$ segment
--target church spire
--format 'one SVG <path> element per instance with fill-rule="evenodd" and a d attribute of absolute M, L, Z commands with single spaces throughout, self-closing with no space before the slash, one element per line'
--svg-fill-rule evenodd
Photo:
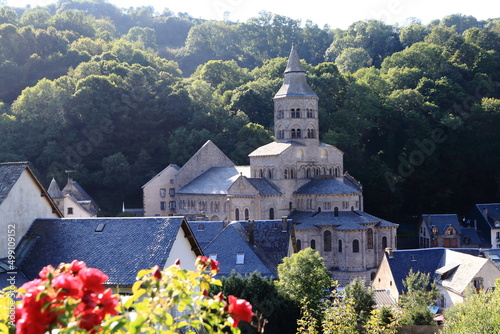
<path fill-rule="evenodd" d="M 288 141 L 292 140 L 298 142 L 308 145 L 310 144 L 314 145 L 318 143 L 318 97 L 307 83 L 305 70 L 300 62 L 295 45 L 293 44 L 285 71 L 283 84 L 274 97 L 275 115 L 275 139 L 278 141 Z"/>
<path fill-rule="evenodd" d="M 291 96 L 317 97 L 317 96 L 308 84 L 306 80 L 306 73 L 300 61 L 295 45 L 292 45 L 290 55 L 288 61 L 287 66 L 284 73 L 284 81 L 282 86 L 278 92 L 276 93 L 275 98 Z"/>

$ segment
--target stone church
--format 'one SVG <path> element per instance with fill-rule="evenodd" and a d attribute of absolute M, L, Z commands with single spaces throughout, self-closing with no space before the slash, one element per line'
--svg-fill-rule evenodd
<path fill-rule="evenodd" d="M 292 47 L 284 75 L 284 83 L 274 97 L 274 133 L 275 141 L 258 148 L 249 155 L 250 166 L 237 166 L 211 141 L 206 142 L 183 167 L 172 164 L 168 166 L 143 186 L 144 215 L 152 216 L 185 215 L 190 220 L 231 221 L 236 220 L 271 220 L 286 217 L 291 218 L 295 225 L 296 244 L 298 249 L 310 247 L 318 250 L 336 279 L 342 284 L 355 277 L 363 277 L 368 281 L 373 277 L 386 247 L 396 248 L 396 225 L 363 212 L 363 197 L 361 184 L 344 171 L 342 150 L 319 141 L 318 97 L 307 83 L 305 71 L 300 62 L 295 46 Z"/>

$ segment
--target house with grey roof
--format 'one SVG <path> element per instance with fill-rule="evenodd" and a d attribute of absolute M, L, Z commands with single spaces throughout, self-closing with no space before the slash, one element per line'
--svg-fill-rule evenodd
<path fill-rule="evenodd" d="M 99 210 L 97 203 L 93 199 L 78 183 L 71 178 L 68 178 L 68 181 L 65 187 L 61 191 L 55 179 L 53 178 L 47 191 L 65 217 L 68 218 L 85 218 L 96 217 Z"/>
<path fill-rule="evenodd" d="M 423 214 L 420 219 L 420 222 L 418 227 L 419 239 L 419 248 L 439 247 L 452 248 L 470 248 L 489 247 L 488 243 L 482 236 L 482 232 L 472 227 L 461 226 L 463 225 L 456 214 Z"/>
<path fill-rule="evenodd" d="M 476 204 L 472 209 L 470 213 L 466 216 L 466 220 L 470 225 L 474 226 L 479 230 L 483 231 L 486 237 L 492 248 L 500 248 L 500 203 L 489 203 L 485 204 Z"/>
<path fill-rule="evenodd" d="M 127 293 L 135 281 L 138 270 L 147 269 L 157 265 L 162 269 L 171 265 L 179 258 L 183 268 L 194 270 L 194 264 L 197 256 L 202 255 L 202 251 L 193 235 L 189 226 L 184 217 L 156 217 L 154 218 L 120 218 L 36 219 L 22 239 L 16 251 L 19 255 L 16 271 L 20 273 L 28 280 L 35 279 L 42 268 L 48 265 L 56 266 L 63 262 L 68 263 L 76 259 L 86 262 L 87 266 L 97 268 L 104 272 L 110 279 L 104 284 L 122 293 Z"/>
<path fill-rule="evenodd" d="M 6 257 L 9 250 L 13 250 L 21 238 L 26 232 L 35 218 L 57 218 L 62 217 L 62 214 L 43 186 L 37 178 L 27 162 L 7 162 L 0 165 L 0 258 Z"/>
<path fill-rule="evenodd" d="M 297 47 L 292 46 L 284 74 L 283 83 L 273 98 L 274 108 L 274 141 L 257 148 L 249 154 L 250 165 L 246 166 L 235 165 L 212 141 L 208 141 L 181 167 L 170 165 L 142 187 L 145 216 L 183 215 L 189 220 L 231 221 L 250 220 L 271 220 L 289 217 L 301 226 L 312 227 L 296 229 L 296 237 L 304 247 L 313 247 L 321 253 L 329 268 L 347 273 L 338 279 L 346 281 L 355 277 L 363 277 L 368 281 L 374 273 L 382 255 L 382 243 L 386 242 L 388 247 L 396 248 L 396 225 L 374 217 L 363 226 L 356 223 L 368 217 L 363 210 L 363 190 L 361 184 L 344 170 L 342 150 L 319 140 L 319 126 L 318 97 L 308 84 L 305 70 L 298 55 Z M 309 224 L 309 219 L 317 215 L 323 219 L 320 225 Z M 295 221 L 297 217 L 308 216 L 307 221 Z M 341 216 L 345 224 L 337 225 Z M 346 229 L 355 224 L 359 229 Z"/>
<path fill-rule="evenodd" d="M 220 262 L 220 271 L 218 276 L 227 277 L 233 274 L 248 275 L 254 272 L 258 272 L 264 277 L 277 279 L 277 267 L 282 261 L 284 257 L 290 256 L 295 252 L 294 241 L 294 231 L 291 219 L 283 219 L 281 220 L 259 220 L 223 222 L 203 221 L 188 222 L 205 255 L 213 258 Z"/>
<path fill-rule="evenodd" d="M 436 303 L 441 307 L 449 307 L 462 302 L 473 289 L 487 289 L 495 286 L 495 280 L 500 278 L 500 271 L 491 260 L 484 256 L 481 249 L 461 248 L 454 249 L 438 248 L 426 248 L 411 250 L 396 250 L 388 249 L 384 255 L 372 283 L 372 287 L 377 290 L 384 290 L 396 303 L 400 295 L 406 292 L 403 282 L 410 272 L 421 272 L 429 275 L 431 280 L 436 282 L 437 289 L 441 297 Z"/>

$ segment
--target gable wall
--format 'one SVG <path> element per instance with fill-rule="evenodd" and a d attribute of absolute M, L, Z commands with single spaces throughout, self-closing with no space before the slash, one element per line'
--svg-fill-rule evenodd
<path fill-rule="evenodd" d="M 389 295 L 394 301 L 398 301 L 399 295 L 388 261 L 386 256 L 384 256 L 381 262 L 377 272 L 373 281 L 372 282 L 372 286 L 374 289 L 387 291 Z"/>
<path fill-rule="evenodd" d="M 49 201 L 46 197 L 41 196 L 42 191 L 27 170 L 24 170 L 17 181 L 14 185 L 9 193 L 0 206 L 0 258 L 7 256 L 10 245 L 8 245 L 8 236 L 12 233 L 8 233 L 9 230 L 14 231 L 16 243 L 24 236 L 33 221 L 37 218 L 59 218 L 58 214 L 54 213 Z M 15 228 L 11 228 L 11 225 L 15 225 Z"/>
<path fill-rule="evenodd" d="M 179 228 L 176 238 L 172 247 L 168 258 L 165 264 L 165 268 L 166 268 L 172 265 L 179 259 L 180 259 L 182 269 L 195 270 L 195 262 L 197 257 L 193 250 L 191 249 L 191 245 L 184 233 L 182 229 L 183 228 Z"/>
<path fill-rule="evenodd" d="M 177 169 L 173 167 L 168 167 L 143 187 L 143 198 L 144 216 L 148 217 L 157 216 L 167 216 L 174 213 L 176 210 L 170 210 L 169 202 L 175 200 L 175 198 L 170 196 L 169 188 L 173 188 L 176 189 L 175 184 L 175 178 L 177 173 Z M 166 193 L 164 198 L 160 196 L 160 189 L 164 188 Z M 165 202 L 166 210 L 161 210 L 161 201 Z M 172 179 L 174 183 L 170 183 Z"/>

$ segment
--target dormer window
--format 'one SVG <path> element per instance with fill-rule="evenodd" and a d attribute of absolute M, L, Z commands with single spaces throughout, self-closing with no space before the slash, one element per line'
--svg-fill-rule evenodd
<path fill-rule="evenodd" d="M 209 254 L 209 257 L 214 260 L 216 261 L 217 259 L 217 254 L 216 253 L 213 253 Z"/>
<path fill-rule="evenodd" d="M 244 264 L 245 256 L 245 254 L 243 253 L 237 253 L 236 256 L 236 262 L 237 266 L 239 264 Z"/>
<path fill-rule="evenodd" d="M 432 229 L 432 233 L 435 235 L 439 234 L 438 233 L 438 227 L 437 226 L 433 226 Z"/>

